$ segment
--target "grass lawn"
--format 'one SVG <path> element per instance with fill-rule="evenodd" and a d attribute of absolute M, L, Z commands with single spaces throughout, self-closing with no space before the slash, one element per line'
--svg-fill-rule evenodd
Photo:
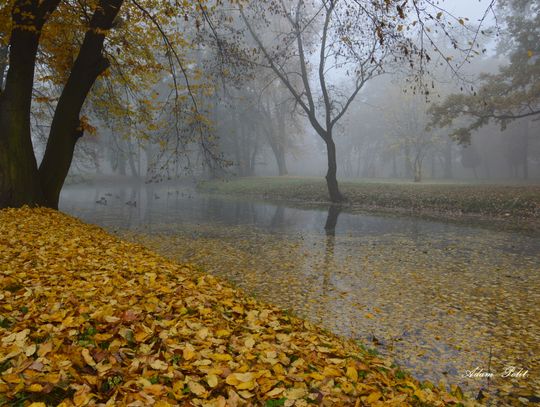
<path fill-rule="evenodd" d="M 347 199 L 346 206 L 353 210 L 374 209 L 430 215 L 440 215 L 451 218 L 457 218 L 470 216 L 488 218 L 507 219 L 535 228 L 540 216 L 540 185 L 509 185 L 438 182 L 417 183 L 392 180 L 349 180 L 340 182 L 340 187 Z M 285 201 L 311 203 L 328 203 L 328 197 L 325 180 L 321 178 L 299 177 L 249 177 L 245 178 L 236 178 L 229 181 L 218 180 L 201 183 L 199 188 L 204 191 Z"/>

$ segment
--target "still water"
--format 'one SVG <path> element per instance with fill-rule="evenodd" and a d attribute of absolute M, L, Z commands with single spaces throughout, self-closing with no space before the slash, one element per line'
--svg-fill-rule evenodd
<path fill-rule="evenodd" d="M 191 189 L 160 185 L 107 186 L 70 185 L 62 193 L 60 209 L 87 222 L 100 225 L 124 238 L 140 242 L 175 260 L 200 264 L 206 271 L 225 279 L 264 301 L 271 302 L 309 319 L 338 334 L 357 339 L 375 351 L 391 357 L 419 378 L 446 385 L 457 384 L 474 397 L 482 390 L 485 404 L 498 405 L 540 401 L 540 237 L 467 225 L 460 225 L 409 217 L 340 213 L 324 208 L 299 209 L 281 205 L 200 194 Z M 490 380 L 476 373 L 493 372 Z"/>

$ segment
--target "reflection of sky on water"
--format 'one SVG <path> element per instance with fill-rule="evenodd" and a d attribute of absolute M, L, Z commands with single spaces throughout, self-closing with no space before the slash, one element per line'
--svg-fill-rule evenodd
<path fill-rule="evenodd" d="M 302 234 L 314 233 L 318 234 L 323 233 L 328 214 L 327 209 L 298 209 L 272 204 L 206 195 L 200 195 L 189 189 L 155 185 L 142 185 L 111 187 L 98 187 L 79 185 L 66 186 L 62 192 L 60 208 L 65 211 L 89 222 L 112 228 L 129 229 L 143 229 L 149 233 L 158 226 L 187 223 L 235 225 L 252 225 L 271 233 Z M 343 212 L 339 215 L 335 232 L 336 236 L 344 235 L 375 236 L 383 235 L 398 236 L 405 236 L 416 241 L 426 242 L 434 239 L 439 245 L 451 245 L 458 236 L 464 238 L 474 238 L 480 230 L 474 226 L 459 225 L 403 216 L 391 216 L 364 214 L 351 214 Z M 536 254 L 540 253 L 540 237 L 532 238 L 515 233 L 509 233 L 507 242 L 499 249 Z M 136 202 L 136 206 L 127 205 L 126 202 Z"/>
<path fill-rule="evenodd" d="M 227 259 L 210 260 L 207 269 L 265 300 L 290 309 L 339 334 L 360 339 L 394 358 L 420 378 L 436 381 L 443 378 L 475 391 L 486 383 L 461 379 L 462 372 L 480 366 L 486 368 L 491 353 L 493 366 L 500 368 L 507 363 L 522 364 L 531 370 L 531 381 L 514 383 L 513 393 L 524 387 L 540 393 L 540 351 L 538 344 L 540 301 L 540 238 L 520 234 L 408 217 L 340 213 L 334 231 L 325 230 L 329 215 L 326 209 L 299 209 L 271 204 L 198 194 L 193 191 L 157 185 L 111 188 L 68 186 L 62 193 L 61 209 L 84 220 L 114 230 L 128 230 L 157 237 L 150 245 L 163 254 L 174 257 L 190 244 L 192 252 L 202 248 L 193 238 L 214 241 L 218 253 L 221 244 L 230 244 L 246 255 L 246 264 L 221 263 Z M 125 204 L 137 201 L 136 207 Z M 281 263 L 293 264 L 292 268 Z"/>

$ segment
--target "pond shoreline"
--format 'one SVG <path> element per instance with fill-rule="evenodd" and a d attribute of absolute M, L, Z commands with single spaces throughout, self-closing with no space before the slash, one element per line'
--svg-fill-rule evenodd
<path fill-rule="evenodd" d="M 519 320 L 538 321 L 535 303 L 539 264 L 535 257 L 540 247 L 540 239 L 525 234 L 478 227 L 471 222 L 462 225 L 402 215 L 351 214 L 341 211 L 333 234 L 326 229 L 331 210 L 327 205 L 279 205 L 231 196 L 197 192 L 191 187 L 182 190 L 175 182 L 143 185 L 69 186 L 63 191 L 62 210 L 91 223 L 97 224 L 130 241 L 135 241 L 181 264 L 190 263 L 201 265 L 205 271 L 227 281 L 267 303 L 276 305 L 340 335 L 370 344 L 421 379 L 458 384 L 469 397 L 475 397 L 484 382 L 476 379 L 461 379 L 464 371 L 479 366 L 486 370 L 490 347 L 495 346 L 493 368 L 502 369 L 508 364 L 530 369 L 530 380 L 520 380 L 507 389 L 508 382 L 493 383 L 489 389 L 490 400 L 537 396 L 538 392 L 536 351 L 534 327 L 525 328 Z M 502 335 L 509 329 L 514 333 L 511 338 Z M 138 202 L 136 206 L 127 205 L 129 200 Z"/>
<path fill-rule="evenodd" d="M 35 405 L 62 401 L 79 405 L 108 402 L 116 405 L 190 403 L 194 405 L 226 405 L 305 406 L 309 403 L 320 405 L 369 405 L 384 402 L 389 405 L 478 405 L 455 387 L 449 393 L 428 382 L 419 382 L 386 358 L 378 356 L 359 344 L 336 336 L 273 306 L 258 301 L 190 264 L 171 262 L 142 246 L 117 239 L 102 229 L 48 208 L 27 208 L 0 210 L 0 257 L 5 259 L 0 283 L 3 313 L 0 326 L 2 359 L 0 390 L 2 403 L 26 402 Z"/>
<path fill-rule="evenodd" d="M 463 224 L 475 224 L 479 226 L 528 233 L 535 235 L 540 234 L 540 185 L 526 185 L 512 186 L 508 185 L 434 184 L 423 184 L 383 182 L 341 182 L 342 189 L 348 201 L 338 205 L 343 212 L 355 214 L 364 213 L 417 217 L 430 220 Z M 297 177 L 245 177 L 229 180 L 218 180 L 202 182 L 197 185 L 198 192 L 227 196 L 242 197 L 268 202 L 286 204 L 290 206 L 302 208 L 320 208 L 324 206 L 334 205 L 328 199 L 325 183 L 321 179 Z"/>

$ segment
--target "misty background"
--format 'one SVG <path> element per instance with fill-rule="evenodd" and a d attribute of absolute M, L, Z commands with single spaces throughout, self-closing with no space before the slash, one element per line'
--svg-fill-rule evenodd
<path fill-rule="evenodd" d="M 193 125 L 187 118 L 183 129 L 173 117 L 171 97 L 172 79 L 164 76 L 146 95 L 158 108 L 137 111 L 138 99 L 127 95 L 126 115 L 112 113 L 97 102 L 88 103 L 85 113 L 91 128 L 78 144 L 69 177 L 76 180 L 91 174 L 135 177 L 150 181 L 187 177 L 200 179 L 272 175 L 324 176 L 326 172 L 326 147 L 284 85 L 268 67 L 258 63 L 220 65 L 216 63 L 218 48 L 207 45 L 216 32 L 191 28 L 200 45 L 192 52 L 190 70 L 201 76 L 207 85 L 199 88 L 196 96 L 202 109 L 209 141 L 205 144 L 191 134 Z M 485 51 L 471 58 L 456 71 L 444 61 L 434 62 L 422 79 L 430 90 L 428 95 L 411 81 L 408 73 L 397 64 L 388 64 L 364 85 L 333 131 L 337 152 L 338 178 L 385 178 L 420 181 L 430 180 L 519 181 L 540 179 L 540 122 L 533 117 L 511 121 L 506 126 L 490 123 L 472 132 L 469 143 L 459 143 L 450 137 L 453 128 L 431 126 L 430 106 L 442 102 L 450 93 L 474 93 L 477 77 L 483 73 L 494 73 L 508 62 L 508 53 L 500 50 L 499 28 L 495 24 L 496 10 L 485 12 L 490 2 L 459 0 L 443 5 L 450 16 L 468 18 L 467 26 L 475 27 L 481 21 L 484 32 L 476 40 Z M 226 30 L 238 29 L 240 47 L 255 48 L 255 43 L 237 16 Z M 345 69 L 338 67 L 328 74 L 335 87 L 346 90 L 352 86 L 352 79 L 345 74 Z M 259 26 L 261 37 L 272 48 L 282 21 L 273 21 L 270 26 Z M 437 44 L 446 55 L 462 58 L 445 37 L 440 35 Z M 38 156 L 44 145 L 46 131 L 35 139 Z M 317 54 L 317 31 L 312 36 L 312 60 Z M 95 100 L 111 97 L 98 85 Z M 37 106 L 36 118 L 46 117 L 46 106 Z M 35 120 L 34 133 L 39 135 L 43 121 Z M 466 39 L 471 33 L 456 31 L 455 35 Z M 186 106 L 190 103 L 186 92 L 181 97 Z M 314 80 L 317 73 L 314 69 L 309 75 Z M 217 35 L 228 35 L 225 29 Z M 140 121 L 134 111 L 141 115 Z"/>

